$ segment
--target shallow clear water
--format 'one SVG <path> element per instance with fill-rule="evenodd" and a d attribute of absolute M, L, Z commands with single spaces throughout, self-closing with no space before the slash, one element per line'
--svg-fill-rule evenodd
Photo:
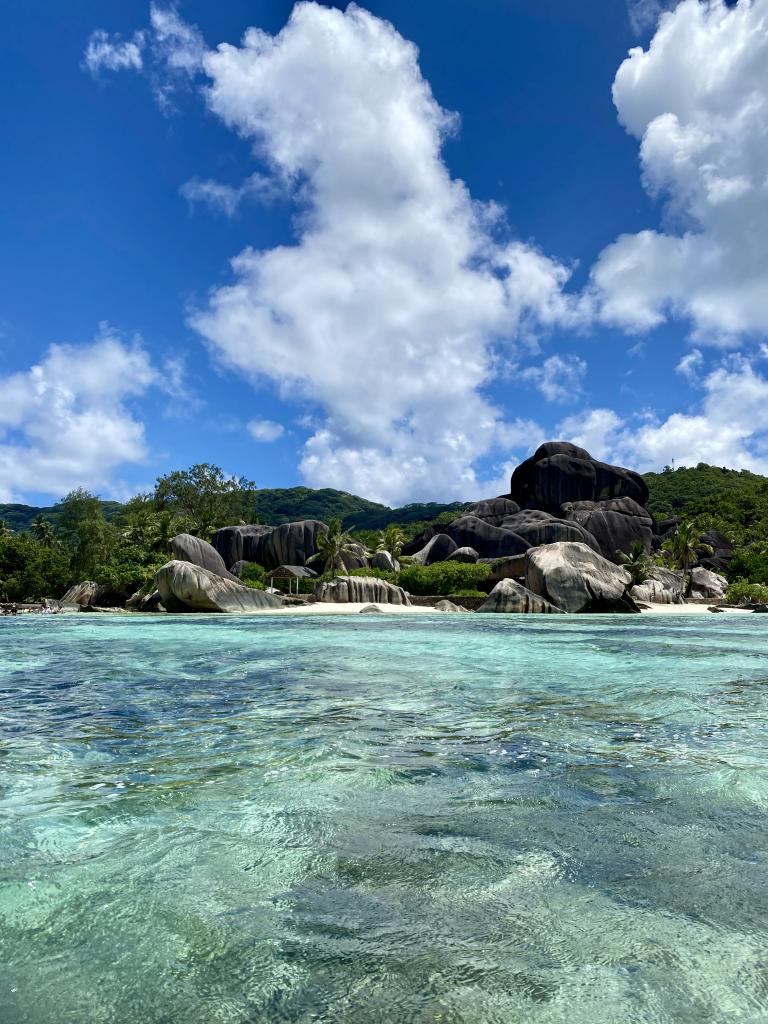
<path fill-rule="evenodd" d="M 768 617 L 549 617 L 545 616 L 30 618 L 0 621 L 0 1022 L 119 1024 L 323 1022 L 329 1024 L 491 1024 L 767 1021 L 768 1012 Z"/>

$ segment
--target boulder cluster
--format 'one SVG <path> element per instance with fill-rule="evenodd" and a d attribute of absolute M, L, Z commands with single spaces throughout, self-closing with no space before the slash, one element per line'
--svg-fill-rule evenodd
<path fill-rule="evenodd" d="M 452 522 L 427 528 L 401 550 L 413 563 L 428 566 L 438 562 L 486 563 L 488 600 L 478 609 L 483 612 L 535 612 L 638 611 L 637 602 L 675 603 L 682 600 L 682 573 L 658 566 L 644 583 L 632 587 L 630 573 L 620 564 L 638 542 L 648 553 L 659 548 L 679 524 L 678 518 L 656 523 L 647 509 L 648 489 L 640 474 L 593 459 L 585 449 L 566 442 L 547 442 L 514 470 L 508 494 L 470 504 Z M 133 596 L 127 606 L 141 610 L 250 611 L 283 606 L 284 597 L 245 586 L 239 579 L 247 563 L 256 563 L 269 572 L 285 566 L 309 576 L 308 564 L 317 556 L 328 527 L 315 519 L 275 526 L 259 525 L 230 526 L 215 532 L 211 544 L 185 533 L 171 540 L 173 558 L 156 575 L 156 591 L 147 597 Z M 316 601 L 406 605 L 411 601 L 404 589 L 377 578 L 342 574 L 329 582 L 317 582 Z M 727 581 L 717 573 L 726 567 L 732 553 L 727 539 L 713 531 L 702 539 L 707 542 L 691 578 L 691 594 L 700 599 L 723 597 Z M 361 545 L 348 545 L 342 557 L 346 571 L 369 566 L 395 572 L 401 567 L 391 552 L 380 551 L 371 556 Z M 78 603 L 96 601 L 96 584 L 81 584 L 78 591 L 67 596 Z"/>

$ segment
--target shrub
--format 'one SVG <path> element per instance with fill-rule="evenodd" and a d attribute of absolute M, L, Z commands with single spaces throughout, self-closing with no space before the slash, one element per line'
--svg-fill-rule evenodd
<path fill-rule="evenodd" d="M 465 590 L 476 591 L 478 583 L 487 578 L 489 573 L 488 566 L 484 564 L 461 563 L 448 561 L 438 562 L 426 567 L 416 564 L 401 569 L 398 580 L 399 585 L 412 594 L 420 596 L 430 596 L 455 594 Z"/>
<path fill-rule="evenodd" d="M 729 603 L 740 604 L 763 603 L 768 603 L 768 585 L 751 583 L 745 580 L 739 580 L 730 585 L 726 594 L 726 599 Z"/>
<path fill-rule="evenodd" d="M 265 590 L 265 569 L 260 565 L 253 562 L 248 562 L 243 568 L 240 575 L 241 582 L 252 589 Z"/>
<path fill-rule="evenodd" d="M 468 597 L 473 598 L 479 598 L 486 599 L 489 595 L 481 590 L 465 589 L 463 590 L 455 591 L 447 596 L 451 599 L 458 598 L 464 598 Z"/>
<path fill-rule="evenodd" d="M 383 580 L 390 583 L 398 584 L 398 578 L 399 574 L 394 572 L 366 567 L 354 569 L 345 574 L 351 576 L 371 577 Z M 337 576 L 343 573 L 336 573 Z"/>

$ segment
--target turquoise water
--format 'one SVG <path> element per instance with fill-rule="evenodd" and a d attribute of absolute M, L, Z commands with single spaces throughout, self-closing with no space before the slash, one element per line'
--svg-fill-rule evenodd
<path fill-rule="evenodd" d="M 427 616 L 415 617 L 79 617 L 0 620 L 0 1021 L 4 1024 L 209 1024 L 321 1022 L 325 1024 L 583 1024 L 763 1022 L 768 1014 L 768 616 L 630 617 Z"/>

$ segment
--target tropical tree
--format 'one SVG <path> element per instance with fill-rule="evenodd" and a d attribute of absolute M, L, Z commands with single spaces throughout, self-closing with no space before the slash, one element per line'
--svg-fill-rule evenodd
<path fill-rule="evenodd" d="M 346 555 L 354 557 L 357 553 L 349 531 L 343 531 L 340 519 L 335 517 L 328 520 L 328 532 L 318 534 L 317 539 L 318 554 L 313 557 L 312 562 L 321 565 L 324 572 L 333 571 L 345 568 L 344 556 Z"/>
<path fill-rule="evenodd" d="M 79 580 L 92 578 L 98 570 L 108 560 L 111 537 L 104 516 L 100 499 L 83 488 L 79 488 L 69 493 L 59 505 L 59 529 L 71 553 L 70 563 L 74 577 Z"/>
<path fill-rule="evenodd" d="M 394 559 L 398 559 L 405 541 L 405 536 L 401 528 L 396 524 L 391 524 L 380 533 L 377 548 L 380 551 L 386 551 L 390 553 Z"/>
<path fill-rule="evenodd" d="M 632 543 L 629 553 L 619 550 L 615 552 L 618 563 L 629 572 L 631 579 L 627 589 L 646 582 L 650 578 L 653 565 L 653 563 L 642 540 L 637 540 Z"/>
<path fill-rule="evenodd" d="M 11 536 L 14 532 L 8 523 L 5 519 L 0 519 L 0 538 L 5 537 Z"/>
<path fill-rule="evenodd" d="M 693 521 L 683 521 L 677 527 L 674 534 L 664 543 L 662 550 L 676 567 L 682 571 L 681 596 L 685 596 L 689 592 L 690 586 L 689 572 L 699 558 L 699 552 L 712 555 L 713 551 L 711 546 L 703 542 L 702 533 Z"/>
<path fill-rule="evenodd" d="M 38 514 L 33 521 L 31 531 L 33 536 L 44 548 L 49 549 L 54 546 L 56 539 L 55 532 L 50 520 L 46 519 L 42 514 Z"/>
<path fill-rule="evenodd" d="M 153 498 L 157 511 L 170 511 L 176 516 L 188 520 L 190 531 L 206 539 L 219 527 L 238 521 L 246 516 L 256 485 L 244 477 L 227 477 L 218 466 L 204 463 L 194 465 L 188 470 L 176 471 L 157 479 Z"/>

